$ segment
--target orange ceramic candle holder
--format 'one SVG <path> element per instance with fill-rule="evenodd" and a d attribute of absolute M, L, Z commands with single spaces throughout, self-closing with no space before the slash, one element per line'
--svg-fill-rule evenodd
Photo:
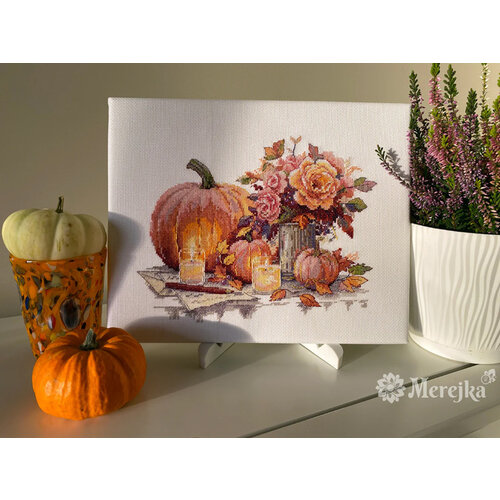
<path fill-rule="evenodd" d="M 68 259 L 40 261 L 20 259 L 10 255 L 10 259 L 15 279 L 19 288 L 23 317 L 35 358 L 41 355 L 49 343 L 70 331 L 86 332 L 91 328 L 95 330 L 101 326 L 101 317 L 104 277 L 104 268 L 106 257 L 106 247 L 100 253 Z"/>

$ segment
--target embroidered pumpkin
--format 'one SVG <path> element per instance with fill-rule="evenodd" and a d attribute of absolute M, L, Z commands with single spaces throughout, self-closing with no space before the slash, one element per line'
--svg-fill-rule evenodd
<path fill-rule="evenodd" d="M 231 274 L 245 282 L 251 283 L 252 279 L 252 258 L 260 256 L 271 256 L 272 252 L 270 247 L 263 239 L 257 239 L 250 242 L 246 240 L 239 240 L 232 244 L 229 249 L 229 254 L 235 254 L 235 261 L 231 264 L 230 269 Z"/>
<path fill-rule="evenodd" d="M 32 375 L 32 384 L 38 405 L 45 412 L 51 415 L 76 420 L 103 415 L 118 409 L 136 396 L 144 384 L 146 372 L 146 359 L 141 345 L 128 333 L 118 328 L 99 329 L 96 335 L 91 329 L 87 334 L 71 332 L 49 344 L 35 364 Z"/>
<path fill-rule="evenodd" d="M 101 222 L 89 215 L 82 214 L 74 215 L 63 211 L 64 198 L 59 196 L 59 202 L 56 210 L 48 209 L 26 209 L 17 211 L 8 216 L 3 224 L 2 231 L 3 240 L 9 252 L 17 258 L 29 260 L 59 260 L 98 253 L 104 248 L 106 241 L 106 232 Z"/>
<path fill-rule="evenodd" d="M 315 281 L 329 285 L 335 281 L 339 273 L 339 267 L 337 259 L 331 252 L 318 250 L 309 248 L 302 251 L 295 260 L 294 267 L 294 274 L 297 281 L 307 286 L 314 286 Z"/>
<path fill-rule="evenodd" d="M 150 235 L 157 254 L 167 266 L 178 269 L 178 256 L 180 248 L 197 248 L 205 252 L 206 260 L 206 271 L 214 271 L 216 262 L 216 247 L 218 242 L 226 239 L 237 226 L 239 220 L 242 216 L 250 214 L 249 208 L 252 204 L 245 189 L 231 184 L 216 184 L 212 175 L 207 167 L 198 160 L 193 159 L 188 163 L 187 168 L 193 170 L 200 175 L 202 180 L 201 185 L 196 183 L 185 183 L 174 186 L 167 190 L 159 199 L 151 216 Z"/>

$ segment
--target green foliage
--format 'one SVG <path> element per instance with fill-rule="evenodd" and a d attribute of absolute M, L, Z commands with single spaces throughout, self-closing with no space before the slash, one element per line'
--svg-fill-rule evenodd
<path fill-rule="evenodd" d="M 482 108 L 481 114 L 481 118 L 483 122 L 488 122 L 491 116 L 492 112 L 488 105 L 485 104 Z"/>
<path fill-rule="evenodd" d="M 432 63 L 431 68 L 431 76 L 435 78 L 439 75 L 440 71 L 440 64 L 438 63 Z"/>
<path fill-rule="evenodd" d="M 444 94 L 447 99 L 452 100 L 458 95 L 458 91 L 456 83 L 456 72 L 450 64 L 447 71 L 447 72 L 444 78 L 445 85 Z"/>
<path fill-rule="evenodd" d="M 493 105 L 493 112 L 497 114 L 499 114 L 500 112 L 500 95 L 494 100 Z"/>
<path fill-rule="evenodd" d="M 477 109 L 477 93 L 474 89 L 470 89 L 468 95 L 466 109 L 465 113 L 467 114 L 465 115 L 472 115 L 476 113 Z"/>
<path fill-rule="evenodd" d="M 410 75 L 409 80 L 410 96 L 413 97 L 419 98 L 421 95 L 421 91 L 419 86 L 417 74 L 413 71 L 412 71 Z M 500 84 L 500 77 L 499 79 L 499 86 Z"/>
<path fill-rule="evenodd" d="M 238 177 L 237 182 L 240 182 L 242 184 L 247 185 L 251 183 L 252 179 L 252 178 L 247 176 L 243 176 L 239 178 Z"/>
<path fill-rule="evenodd" d="M 295 217 L 296 213 L 296 212 L 289 207 L 285 205 L 282 205 L 282 212 L 278 219 L 279 223 L 282 223 L 289 222 Z"/>
<path fill-rule="evenodd" d="M 367 208 L 367 206 L 364 201 L 360 198 L 354 198 L 345 203 L 345 205 L 348 209 L 349 211 L 354 212 L 360 212 Z"/>
<path fill-rule="evenodd" d="M 489 76 L 489 68 L 487 63 L 481 63 L 482 68 L 481 79 L 482 84 L 481 97 L 481 107 L 482 111 L 481 113 L 481 117 L 483 121 L 489 119 L 487 103 L 486 105 L 487 99 L 488 80 Z"/>
<path fill-rule="evenodd" d="M 371 267 L 364 264 L 356 264 L 348 268 L 349 273 L 352 275 L 363 275 L 367 272 L 373 269 Z"/>
<path fill-rule="evenodd" d="M 379 145 L 377 145 L 376 150 L 377 155 L 382 163 L 387 161 L 387 156 L 385 150 Z"/>

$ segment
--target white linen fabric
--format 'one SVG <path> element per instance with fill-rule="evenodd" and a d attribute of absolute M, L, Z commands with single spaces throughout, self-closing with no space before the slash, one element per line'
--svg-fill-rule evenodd
<path fill-rule="evenodd" d="M 400 104 L 320 102 L 183 100 L 170 99 L 109 98 L 109 267 L 108 326 L 125 328 L 141 341 L 300 343 L 403 343 L 407 342 L 410 239 L 408 192 L 381 167 L 374 148 L 379 144 L 396 152 L 401 172 L 408 174 L 407 133 L 410 106 Z M 331 286 L 332 294 L 321 295 L 314 290 L 303 289 L 295 282 L 281 284 L 288 289 L 285 299 L 271 302 L 269 295 L 256 295 L 247 283 L 240 292 L 224 282 L 220 285 L 235 292 L 224 296 L 163 288 L 164 282 L 178 279 L 176 271 L 165 265 L 155 251 L 150 235 L 151 215 L 160 196 L 170 187 L 185 182 L 199 182 L 197 175 L 185 167 L 191 158 L 198 159 L 208 166 L 217 182 L 238 185 L 237 178 L 260 167 L 265 148 L 284 138 L 286 147 L 293 147 L 290 137 L 302 136 L 296 151 L 307 153 L 309 143 L 324 151 L 330 151 L 361 169 L 352 174 L 353 178 L 363 177 L 377 183 L 370 191 L 353 194 L 366 202 L 367 208 L 354 214 L 352 239 L 335 226 L 336 238 L 323 239 L 321 247 L 332 250 L 342 247 L 342 255 L 358 253 L 356 262 L 372 268 L 362 276 L 368 280 L 350 290 L 340 286 L 346 272 Z M 307 307 L 301 302 L 300 294 L 311 294 L 320 307 Z M 252 186 L 242 185 L 250 194 Z"/>

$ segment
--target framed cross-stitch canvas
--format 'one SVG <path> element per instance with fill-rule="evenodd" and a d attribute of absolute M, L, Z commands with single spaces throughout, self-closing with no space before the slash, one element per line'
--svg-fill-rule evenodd
<path fill-rule="evenodd" d="M 407 338 L 410 234 L 408 192 L 380 167 L 375 151 L 378 144 L 390 145 L 393 151 L 405 152 L 410 107 L 400 104 L 258 101 L 228 101 L 113 98 L 109 100 L 109 270 L 108 325 L 125 328 L 139 339 L 161 341 L 309 343 L 405 343 Z M 408 172 L 408 157 L 390 152 L 390 160 L 405 176 Z"/>

